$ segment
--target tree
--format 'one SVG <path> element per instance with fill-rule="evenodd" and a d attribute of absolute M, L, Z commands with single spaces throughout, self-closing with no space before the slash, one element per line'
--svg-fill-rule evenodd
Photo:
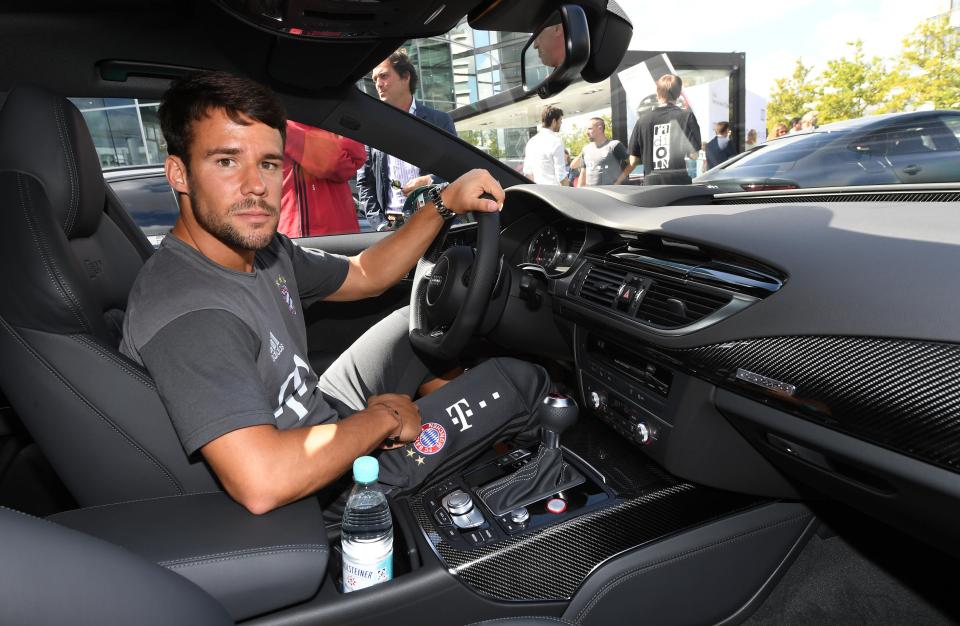
<path fill-rule="evenodd" d="M 875 56 L 868 60 L 864 56 L 862 39 L 847 44 L 854 49 L 852 58 L 843 57 L 828 61 L 826 68 L 821 75 L 817 91 L 818 98 L 816 106 L 820 124 L 861 117 L 884 102 L 885 97 L 892 87 L 888 79 L 884 62 L 880 58 Z"/>
<path fill-rule="evenodd" d="M 898 87 L 897 96 L 887 107 L 891 111 L 912 110 L 923 107 L 930 107 L 938 109 L 960 109 L 960 31 L 950 26 L 948 15 L 932 19 L 925 20 L 909 35 L 903 41 L 903 47 L 893 73 Z"/>
<path fill-rule="evenodd" d="M 767 121 L 772 127 L 781 122 L 787 122 L 790 118 L 802 116 L 806 111 L 813 109 L 816 96 L 816 85 L 809 79 L 814 66 L 807 66 L 803 64 L 802 59 L 797 59 L 793 72 L 790 77 L 776 79 L 767 106 Z"/>

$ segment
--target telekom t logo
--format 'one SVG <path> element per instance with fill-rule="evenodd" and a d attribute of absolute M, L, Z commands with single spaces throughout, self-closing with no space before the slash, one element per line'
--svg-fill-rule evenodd
<path fill-rule="evenodd" d="M 473 411 L 469 408 L 469 404 L 464 397 L 452 405 L 446 408 L 446 411 L 451 418 L 452 424 L 460 426 L 460 433 L 472 427 L 472 425 L 468 423 L 467 418 L 473 416 Z M 457 416 L 452 416 L 455 411 Z"/>

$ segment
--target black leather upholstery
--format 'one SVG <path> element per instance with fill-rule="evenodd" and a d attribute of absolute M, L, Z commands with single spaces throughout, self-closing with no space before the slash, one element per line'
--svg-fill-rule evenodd
<path fill-rule="evenodd" d="M 114 545 L 40 519 L 0 507 L 0 624 L 72 624 L 76 625 L 135 624 L 143 626 L 177 624 L 215 625 L 233 623 L 221 605 L 188 580 Z"/>
<path fill-rule="evenodd" d="M 37 87 L 24 86 L 11 90 L 0 113 L 0 264 L 4 269 L 0 276 L 0 387 L 69 490 L 82 505 L 213 490 L 219 488 L 207 466 L 187 459 L 148 374 L 118 352 L 122 318 L 129 289 L 152 248 L 104 183 L 95 149 L 80 112 L 67 100 Z"/>
<path fill-rule="evenodd" d="M 320 507 L 316 498 L 309 498 L 260 516 L 252 515 L 223 492 L 160 498 L 80 509 L 57 514 L 47 519 L 118 545 L 184 576 L 218 600 L 236 621 L 306 600 L 315 595 L 325 575 L 329 551 Z"/>

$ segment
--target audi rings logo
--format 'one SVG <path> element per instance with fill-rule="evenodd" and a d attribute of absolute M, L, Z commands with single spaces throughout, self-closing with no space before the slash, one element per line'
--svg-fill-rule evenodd
<path fill-rule="evenodd" d="M 447 272 L 449 268 L 449 264 L 444 257 L 437 263 L 432 272 L 428 282 L 426 298 L 428 305 L 432 306 L 437 304 L 442 293 Z"/>

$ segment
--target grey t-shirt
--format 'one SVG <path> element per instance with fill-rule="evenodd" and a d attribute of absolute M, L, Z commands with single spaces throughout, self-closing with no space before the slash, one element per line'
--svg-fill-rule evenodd
<path fill-rule="evenodd" d="M 629 156 L 626 147 L 620 142 L 616 140 L 610 140 L 599 148 L 593 142 L 589 142 L 583 147 L 581 155 L 586 173 L 586 182 L 587 186 L 600 185 L 608 185 L 615 184 L 616 180 L 623 170 L 624 162 Z"/>
<path fill-rule="evenodd" d="M 317 386 L 318 376 L 309 364 L 303 307 L 336 291 L 345 279 L 349 265 L 346 257 L 301 249 L 284 236 L 278 234 L 267 248 L 256 253 L 253 272 L 240 272 L 221 267 L 172 235 L 166 238 L 138 275 L 128 301 L 121 352 L 145 366 L 154 380 L 186 453 L 192 454 L 214 439 L 239 428 L 269 423 L 283 429 L 335 421 L 338 417 Z"/>

